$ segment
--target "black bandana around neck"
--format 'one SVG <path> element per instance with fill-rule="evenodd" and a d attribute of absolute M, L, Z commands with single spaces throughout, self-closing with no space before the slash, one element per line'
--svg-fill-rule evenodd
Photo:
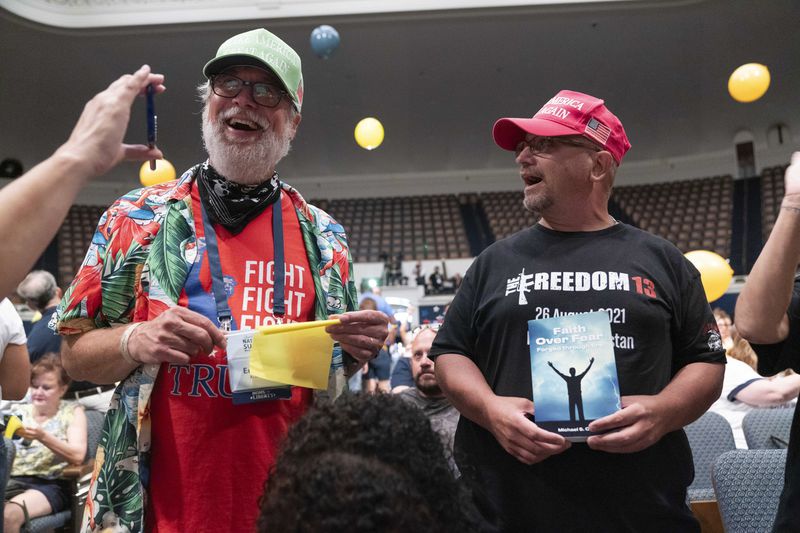
<path fill-rule="evenodd" d="M 200 198 L 212 222 L 221 225 L 234 234 L 238 234 L 267 207 L 279 199 L 280 195 L 280 185 L 278 175 L 275 171 L 270 179 L 257 185 L 243 185 L 229 180 L 218 174 L 212 166 L 206 162 L 199 167 L 197 181 Z"/>

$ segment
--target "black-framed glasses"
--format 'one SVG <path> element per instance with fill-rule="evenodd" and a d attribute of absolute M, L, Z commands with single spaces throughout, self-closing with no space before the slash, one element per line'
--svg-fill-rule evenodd
<path fill-rule="evenodd" d="M 276 107 L 284 97 L 288 97 L 288 93 L 284 90 L 272 84 L 264 82 L 256 82 L 246 81 L 229 74 L 219 74 L 211 77 L 211 87 L 214 94 L 226 98 L 234 98 L 239 94 L 244 86 L 250 86 L 252 91 L 252 98 L 259 105 L 270 108 Z"/>
<path fill-rule="evenodd" d="M 583 148 L 597 152 L 603 150 L 599 147 L 587 142 L 583 142 L 562 137 L 536 136 L 529 140 L 524 139 L 517 144 L 514 155 L 519 156 L 525 148 L 528 148 L 532 154 L 550 153 L 558 144 L 569 146 Z"/>

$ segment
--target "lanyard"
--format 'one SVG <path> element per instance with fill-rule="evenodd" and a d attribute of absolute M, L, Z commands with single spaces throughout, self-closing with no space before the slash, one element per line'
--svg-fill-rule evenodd
<path fill-rule="evenodd" d="M 223 331 L 230 331 L 232 316 L 224 283 L 216 233 L 206 211 L 205 207 L 201 201 L 201 206 L 209 266 L 212 279 L 212 288 L 214 296 L 219 324 Z M 285 313 L 285 267 L 282 210 L 280 196 L 273 206 L 273 253 L 274 257 L 273 272 L 274 279 L 273 298 L 273 316 L 282 317 Z"/>

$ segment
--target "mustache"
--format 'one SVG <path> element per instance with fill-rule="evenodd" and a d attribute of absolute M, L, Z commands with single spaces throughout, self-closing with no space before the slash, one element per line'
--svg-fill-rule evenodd
<path fill-rule="evenodd" d="M 218 122 L 223 123 L 232 118 L 241 118 L 255 123 L 264 130 L 269 126 L 269 122 L 252 110 L 236 107 L 231 107 L 223 110 L 218 114 Z"/>

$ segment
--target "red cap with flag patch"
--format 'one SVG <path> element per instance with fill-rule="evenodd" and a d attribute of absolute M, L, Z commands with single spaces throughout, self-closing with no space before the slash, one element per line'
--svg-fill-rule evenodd
<path fill-rule="evenodd" d="M 514 151 L 519 143 L 528 133 L 539 136 L 553 136 L 581 135 L 610 152 L 618 164 L 631 146 L 620 120 L 605 106 L 603 100 L 576 91 L 562 90 L 545 104 L 532 118 L 501 118 L 493 126 L 493 137 L 497 145 L 504 149 Z"/>

